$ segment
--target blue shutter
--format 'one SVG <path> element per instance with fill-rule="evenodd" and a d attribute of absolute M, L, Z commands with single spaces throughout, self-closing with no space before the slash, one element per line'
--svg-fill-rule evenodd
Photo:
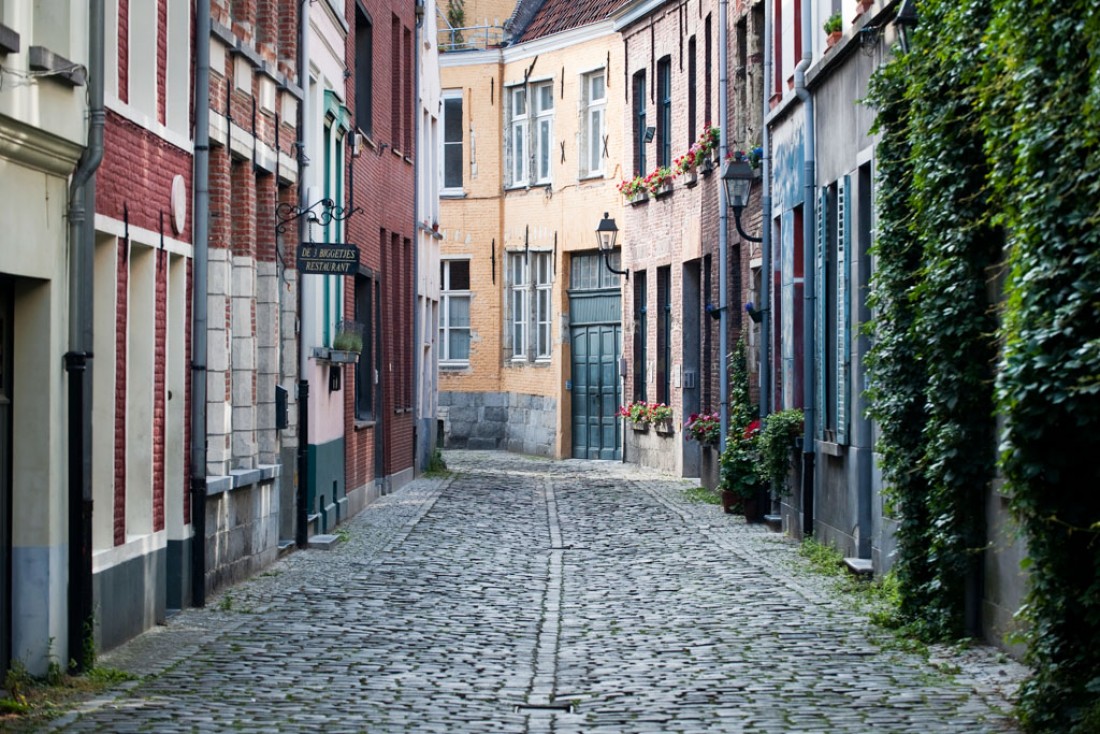
<path fill-rule="evenodd" d="M 827 236 L 827 193 L 825 189 L 821 189 L 818 195 L 817 208 L 817 226 L 815 267 L 813 275 L 815 288 L 814 323 L 815 353 L 814 374 L 805 376 L 805 379 L 815 379 L 815 413 L 814 426 L 815 436 L 820 440 L 824 440 L 825 416 L 824 404 L 825 388 L 824 368 L 826 364 L 825 353 L 825 308 L 827 301 L 825 297 L 825 259 Z"/>
<path fill-rule="evenodd" d="M 851 218 L 847 198 L 850 187 L 850 176 L 844 176 L 838 181 L 837 202 L 837 296 L 836 300 L 838 312 L 837 317 L 837 443 L 844 445 L 848 443 L 848 430 L 849 377 L 851 316 L 850 301 L 850 270 Z"/>

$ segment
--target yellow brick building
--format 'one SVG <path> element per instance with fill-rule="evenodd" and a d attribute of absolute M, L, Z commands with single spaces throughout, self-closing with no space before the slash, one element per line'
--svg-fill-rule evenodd
<path fill-rule="evenodd" d="M 585 456 L 617 459 L 622 441 L 616 412 L 621 402 L 621 283 L 604 265 L 596 249 L 595 229 L 606 211 L 614 218 L 623 206 L 616 186 L 622 178 L 623 44 L 606 15 L 615 2 L 581 9 L 566 0 L 549 0 L 526 18 L 522 2 L 499 30 L 464 27 L 462 46 L 441 55 L 443 98 L 443 174 L 440 230 L 442 234 L 440 408 L 447 446 L 504 449 L 554 457 Z M 499 3 L 468 3 L 464 17 L 490 21 L 500 16 Z"/>

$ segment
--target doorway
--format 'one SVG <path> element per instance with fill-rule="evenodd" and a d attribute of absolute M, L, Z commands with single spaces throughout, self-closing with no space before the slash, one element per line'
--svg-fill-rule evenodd
<path fill-rule="evenodd" d="M 12 431 L 12 392 L 14 283 L 10 278 L 0 277 L 0 674 L 6 672 L 9 666 L 11 654 L 11 555 L 12 469 L 11 463 Z"/>
<path fill-rule="evenodd" d="M 618 409 L 621 402 L 621 379 L 619 364 L 622 352 L 621 295 L 618 276 L 608 271 L 599 255 L 578 255 L 573 257 L 569 295 L 572 392 L 572 454 L 574 458 L 620 459 L 622 435 Z"/>

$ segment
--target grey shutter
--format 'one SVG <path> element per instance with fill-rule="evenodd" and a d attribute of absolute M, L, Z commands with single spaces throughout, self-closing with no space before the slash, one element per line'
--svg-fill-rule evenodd
<path fill-rule="evenodd" d="M 825 330 L 826 318 L 825 277 L 827 233 L 827 190 L 823 188 L 818 192 L 815 270 L 813 275 L 815 287 L 814 328 L 815 347 L 814 374 L 803 378 L 815 380 L 815 409 L 814 429 L 816 437 L 820 440 L 824 440 L 825 418 L 824 402 L 825 396 Z"/>
<path fill-rule="evenodd" d="M 837 269 L 837 398 L 837 443 L 848 444 L 848 426 L 850 340 L 851 314 L 850 303 L 850 208 L 847 201 L 847 195 L 850 189 L 850 176 L 844 176 L 838 181 L 837 204 L 837 252 L 838 256 Z"/>

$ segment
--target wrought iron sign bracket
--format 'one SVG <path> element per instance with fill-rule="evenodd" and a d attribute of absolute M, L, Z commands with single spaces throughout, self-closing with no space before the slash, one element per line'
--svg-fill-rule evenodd
<path fill-rule="evenodd" d="M 303 217 L 310 223 L 326 226 L 333 222 L 341 222 L 346 220 L 353 214 L 363 210 L 359 207 L 349 209 L 339 206 L 331 199 L 324 198 L 306 207 L 302 207 L 286 203 L 280 203 L 276 208 L 276 225 L 275 229 L 278 234 L 284 234 L 289 224 Z"/>

